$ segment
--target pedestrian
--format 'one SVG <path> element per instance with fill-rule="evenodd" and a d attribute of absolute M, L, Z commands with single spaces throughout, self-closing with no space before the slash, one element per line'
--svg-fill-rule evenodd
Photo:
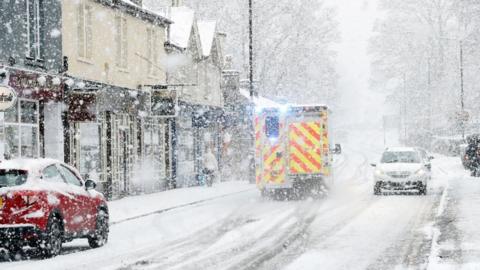
<path fill-rule="evenodd" d="M 208 186 L 212 186 L 213 183 L 214 177 L 217 173 L 218 169 L 218 163 L 216 158 L 211 149 L 209 148 L 205 154 L 204 157 L 204 178 L 207 185 Z"/>
<path fill-rule="evenodd" d="M 469 168 L 471 172 L 471 176 L 475 176 L 478 177 L 479 175 L 480 160 L 479 151 L 479 138 L 476 136 L 471 136 L 473 137 L 469 138 L 468 145 L 465 152 L 468 159 L 468 168 Z"/>

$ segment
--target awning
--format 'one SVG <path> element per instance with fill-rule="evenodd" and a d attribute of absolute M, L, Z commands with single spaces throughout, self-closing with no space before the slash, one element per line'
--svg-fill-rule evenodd
<path fill-rule="evenodd" d="M 86 83 L 82 89 L 74 89 L 67 91 L 66 96 L 68 107 L 69 120 L 74 121 L 95 121 L 97 114 L 108 111 L 117 114 L 126 114 L 146 116 L 148 115 L 149 107 L 149 95 L 147 92 L 122 88 L 104 85 Z"/>
<path fill-rule="evenodd" d="M 50 75 L 45 75 L 37 73 L 33 73 L 25 71 L 10 70 L 9 81 L 9 86 L 13 88 L 17 92 L 18 97 L 32 99 L 42 101 L 62 101 L 64 92 L 64 85 L 62 84 L 60 79 Z"/>

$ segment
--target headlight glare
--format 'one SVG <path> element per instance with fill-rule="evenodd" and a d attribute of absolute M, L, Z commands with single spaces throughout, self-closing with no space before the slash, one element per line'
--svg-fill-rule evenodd
<path fill-rule="evenodd" d="M 426 173 L 424 169 L 419 169 L 416 173 L 416 175 L 420 175 L 420 176 L 425 174 Z"/>
<path fill-rule="evenodd" d="M 383 176 L 384 174 L 384 172 L 382 170 L 378 169 L 376 169 L 374 173 L 376 176 Z"/>

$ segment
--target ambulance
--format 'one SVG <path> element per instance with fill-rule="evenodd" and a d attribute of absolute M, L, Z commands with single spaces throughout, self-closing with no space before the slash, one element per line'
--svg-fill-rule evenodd
<path fill-rule="evenodd" d="M 339 144 L 332 150 L 330 146 L 329 131 L 329 108 L 324 105 L 280 105 L 268 107 L 257 107 L 254 115 L 255 135 L 255 167 L 256 183 L 263 196 L 268 195 L 301 197 L 318 194 L 325 194 L 332 182 L 332 154 L 338 154 L 342 151 Z"/>

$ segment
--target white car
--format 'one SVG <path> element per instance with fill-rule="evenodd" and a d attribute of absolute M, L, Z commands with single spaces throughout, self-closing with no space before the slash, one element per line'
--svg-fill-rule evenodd
<path fill-rule="evenodd" d="M 396 148 L 387 148 L 382 155 L 381 160 L 379 164 L 371 164 L 375 167 L 374 178 L 375 182 L 374 189 L 374 195 L 380 195 L 384 190 L 397 191 L 418 191 L 419 194 L 423 195 L 427 195 L 427 183 L 431 178 L 431 166 L 430 161 L 433 157 L 424 158 L 421 153 L 417 148 L 401 147 Z"/>

